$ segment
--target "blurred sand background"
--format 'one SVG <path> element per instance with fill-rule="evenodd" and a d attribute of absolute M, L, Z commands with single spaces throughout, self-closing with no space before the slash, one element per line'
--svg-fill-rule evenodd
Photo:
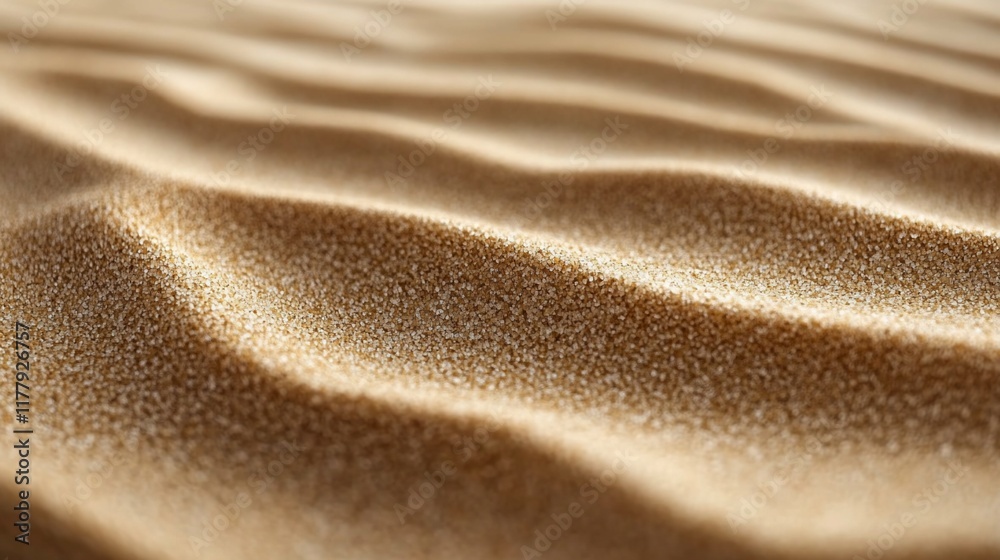
<path fill-rule="evenodd" d="M 9 430 L 0 448 L 1 553 L 17 559 L 687 558 L 1000 558 L 1000 217 L 1000 6 L 987 1 L 797 2 L 775 0 L 478 2 L 6 0 L 0 11 L 0 317 L 5 341 L 18 321 L 31 325 L 32 417 L 31 546 L 14 542 L 15 441 Z M 13 348 L 4 351 L 3 422 L 14 426 Z"/>

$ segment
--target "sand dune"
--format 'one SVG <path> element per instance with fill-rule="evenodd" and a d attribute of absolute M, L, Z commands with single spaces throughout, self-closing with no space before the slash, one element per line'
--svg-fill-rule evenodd
<path fill-rule="evenodd" d="M 1 445 L 5 536 L 0 552 L 25 559 L 323 558 L 1000 558 L 1000 190 L 1000 12 L 986 1 L 793 3 L 778 0 L 493 2 L 178 1 L 168 4 L 79 0 L 44 4 L 23 0 L 0 5 L 0 25 L 10 45 L 0 48 L 0 313 L 7 336 L 30 330 L 30 422 L 18 422 L 14 384 L 20 346 L 5 351 L 4 426 L 32 429 L 30 483 L 15 483 L 18 433 Z M 15 510 L 23 490 L 30 490 L 30 545 L 19 544 Z"/>

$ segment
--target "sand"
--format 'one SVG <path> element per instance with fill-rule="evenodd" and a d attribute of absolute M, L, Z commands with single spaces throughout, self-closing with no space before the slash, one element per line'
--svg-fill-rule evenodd
<path fill-rule="evenodd" d="M 651 558 L 957 559 L 1000 558 L 1000 12 L 992 2 L 783 2 L 779 0 L 491 2 L 145 1 L 21 0 L 0 5 L 0 215 L 0 309 L 3 349 L 2 553 L 16 559 Z M 16 421 L 15 388 L 18 332 L 30 332 L 28 423 Z M 30 482 L 15 483 L 19 436 L 13 429 L 30 429 Z M 29 491 L 30 546 L 16 542 L 19 491 Z"/>

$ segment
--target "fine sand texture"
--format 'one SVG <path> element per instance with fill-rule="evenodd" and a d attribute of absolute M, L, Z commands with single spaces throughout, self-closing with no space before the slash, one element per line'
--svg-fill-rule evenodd
<path fill-rule="evenodd" d="M 0 297 L 3 434 L 0 438 L 0 554 L 16 560 L 345 559 L 1000 559 L 1000 4 L 991 1 L 589 0 L 538 1 L 350 0 L 3 0 L 0 6 Z M 19 492 L 28 491 L 29 546 L 16 541 Z M 30 429 L 27 479 L 19 483 L 16 429 Z M 23 361 L 29 399 L 19 421 L 15 379 Z"/>

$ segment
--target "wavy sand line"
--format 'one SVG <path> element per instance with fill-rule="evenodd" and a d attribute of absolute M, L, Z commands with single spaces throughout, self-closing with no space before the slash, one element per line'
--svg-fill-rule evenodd
<path fill-rule="evenodd" d="M 957 0 L 924 5 L 886 40 L 877 29 L 892 3 L 787 4 L 771 0 L 651 3 L 590 0 L 552 29 L 543 6 L 526 2 L 412 2 L 348 62 L 340 47 L 385 4 L 247 1 L 220 21 L 210 3 L 176 1 L 169 10 L 148 3 L 73 0 L 17 53 L 0 48 L 0 240 L 0 318 L 33 323 L 34 517 L 32 558 L 519 558 L 574 500 L 586 511 L 544 551 L 544 558 L 847 558 L 869 554 L 872 540 L 891 540 L 885 555 L 903 558 L 998 558 L 1000 396 L 998 184 L 996 12 L 988 4 Z M 384 179 L 475 87 L 477 77 L 492 74 L 504 81 L 398 185 Z M 161 64 L 169 74 L 100 140 L 83 149 L 80 140 L 111 112 L 113 100 L 142 84 L 147 64 Z M 670 56 L 727 7 L 738 17 L 680 72 Z M 397 505 L 449 459 L 458 471 L 400 523 Z M 785 138 L 776 121 L 803 105 L 817 83 L 835 93 Z M 250 157 L 237 147 L 270 125 L 271 111 L 284 105 L 298 116 Z M 630 126 L 583 166 L 571 158 L 617 115 Z M 20 0 L 0 6 L 0 30 L 17 32 L 38 4 Z M 584 486 L 613 466 L 620 451 L 635 458 L 591 504 Z M 217 536 L 207 529 L 243 492 L 252 498 Z M 740 167 L 772 137 L 781 147 L 748 173 Z M 892 532 L 902 513 L 917 520 L 900 535 Z M 54 167 L 82 154 L 60 181 Z M 462 439 L 479 437 L 473 453 L 463 458 Z M 14 464 L 12 448 L 0 446 L 3 464 Z M 18 487 L 1 482 L 4 504 Z M 23 553 L 5 537 L 0 552 Z M 216 179 L 235 160 L 242 168 Z"/>

